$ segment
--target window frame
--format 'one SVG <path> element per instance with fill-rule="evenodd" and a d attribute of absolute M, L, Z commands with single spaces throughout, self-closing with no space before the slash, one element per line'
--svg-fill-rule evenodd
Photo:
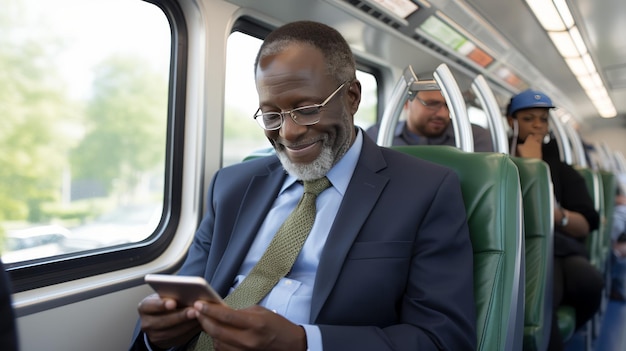
<path fill-rule="evenodd" d="M 163 210 L 159 224 L 151 236 L 141 242 L 72 253 L 28 261 L 3 264 L 12 281 L 13 294 L 20 292 L 93 276 L 139 265 L 152 261 L 165 251 L 172 240 L 178 226 L 181 212 L 184 142 L 185 106 L 187 79 L 188 45 L 188 29 L 182 9 L 176 1 L 168 0 L 142 0 L 156 6 L 162 10 L 170 25 L 171 35 L 170 68 L 169 72 L 166 150 L 165 156 Z"/>

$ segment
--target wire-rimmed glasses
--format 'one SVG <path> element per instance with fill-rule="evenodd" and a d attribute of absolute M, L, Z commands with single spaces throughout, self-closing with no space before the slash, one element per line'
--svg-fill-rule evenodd
<path fill-rule="evenodd" d="M 261 127 L 266 130 L 277 130 L 283 125 L 285 114 L 288 114 L 297 125 L 308 126 L 313 125 L 319 122 L 321 118 L 321 109 L 349 82 L 344 82 L 321 103 L 312 105 L 304 106 L 285 111 L 277 112 L 268 112 L 262 113 L 260 107 L 255 114 L 254 118 Z"/>
<path fill-rule="evenodd" d="M 447 109 L 447 105 L 445 101 L 434 100 L 430 101 L 425 101 L 416 96 L 415 98 L 425 107 L 433 111 L 439 111 L 442 107 L 446 107 Z"/>

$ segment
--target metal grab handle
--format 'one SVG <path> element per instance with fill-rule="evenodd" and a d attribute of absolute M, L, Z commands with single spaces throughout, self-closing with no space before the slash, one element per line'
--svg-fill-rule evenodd
<path fill-rule="evenodd" d="M 585 153 L 583 144 L 579 134 L 570 123 L 564 123 L 565 131 L 571 144 L 574 158 L 574 163 L 580 166 L 585 168 L 589 168 Z"/>
<path fill-rule="evenodd" d="M 418 91 L 435 90 L 441 90 L 434 80 L 427 80 L 419 81 L 411 65 L 405 68 L 402 75 L 396 84 L 392 93 L 391 98 L 388 102 L 383 115 L 377 139 L 377 144 L 384 146 L 391 146 L 393 141 L 393 134 L 404 105 L 407 100 L 413 100 Z"/>
<path fill-rule="evenodd" d="M 391 146 L 393 139 L 393 131 L 398 120 L 404 104 L 408 98 L 411 85 L 418 80 L 410 64 L 403 72 L 403 74 L 398 81 L 395 86 L 390 99 L 387 104 L 382 118 L 377 140 L 377 144 L 384 146 Z"/>
<path fill-rule="evenodd" d="M 561 121 L 553 115 L 552 111 L 549 111 L 549 117 L 551 125 L 554 127 L 554 134 L 559 148 L 561 160 L 567 164 L 572 166 L 572 152 L 570 142 L 564 127 Z"/>
<path fill-rule="evenodd" d="M 396 84 L 383 114 L 377 140 L 377 144 L 384 146 L 391 146 L 392 144 L 394 131 L 405 102 L 409 100 L 413 100 L 419 91 L 433 90 L 441 90 L 449 109 L 454 128 L 456 146 L 465 151 L 473 152 L 473 138 L 465 104 L 460 90 L 447 65 L 441 64 L 434 73 L 435 80 L 425 80 L 419 81 L 411 65 L 406 67 L 402 75 Z"/>
<path fill-rule="evenodd" d="M 479 100 L 482 107 L 486 114 L 494 149 L 495 152 L 509 154 L 508 141 L 503 119 L 496 99 L 486 80 L 482 75 L 476 76 L 471 85 L 474 92 Z"/>
<path fill-rule="evenodd" d="M 434 78 L 439 84 L 442 93 L 447 103 L 453 125 L 456 146 L 462 150 L 468 152 L 474 152 L 474 147 L 472 129 L 470 124 L 464 99 L 459 87 L 451 72 L 446 64 L 440 64 L 434 72 Z"/>

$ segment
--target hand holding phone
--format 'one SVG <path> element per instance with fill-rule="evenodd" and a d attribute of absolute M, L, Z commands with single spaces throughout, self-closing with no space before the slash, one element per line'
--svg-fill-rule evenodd
<path fill-rule="evenodd" d="M 149 284 L 158 294 L 162 298 L 170 298 L 176 300 L 179 305 L 184 306 L 192 306 L 194 302 L 199 300 L 221 304 L 225 304 L 220 296 L 207 282 L 204 278 L 195 276 L 182 276 L 162 274 L 147 274 L 144 281 Z"/>

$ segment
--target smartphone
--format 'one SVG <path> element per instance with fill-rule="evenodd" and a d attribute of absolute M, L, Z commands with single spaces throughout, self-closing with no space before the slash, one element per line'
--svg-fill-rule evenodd
<path fill-rule="evenodd" d="M 192 306 L 195 301 L 200 300 L 217 303 L 224 304 L 224 302 L 220 296 L 208 283 L 204 278 L 195 276 L 182 276 L 163 274 L 147 274 L 144 281 L 149 284 L 158 294 L 162 298 L 170 298 L 175 300 L 182 306 Z"/>

